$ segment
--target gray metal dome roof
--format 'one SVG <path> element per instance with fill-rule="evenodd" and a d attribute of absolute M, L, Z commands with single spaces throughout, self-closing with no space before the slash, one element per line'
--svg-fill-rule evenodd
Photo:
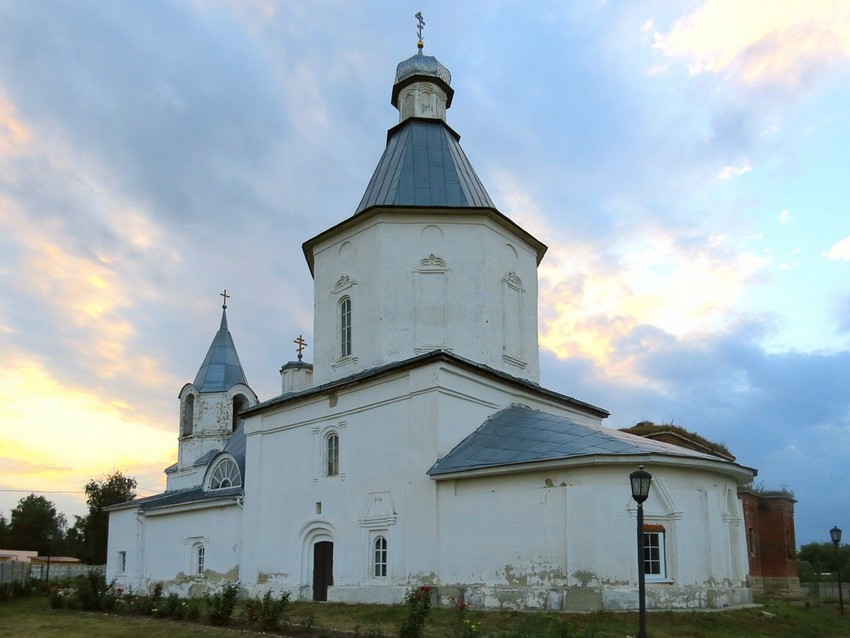
<path fill-rule="evenodd" d="M 495 208 L 486 190 L 459 144 L 457 136 L 440 120 L 409 119 L 391 131 L 387 146 L 369 183 L 355 214 L 375 206 L 483 207 Z"/>
<path fill-rule="evenodd" d="M 226 391 L 233 386 L 240 383 L 247 385 L 247 381 L 232 338 L 227 326 L 226 309 L 224 307 L 220 327 L 214 338 L 212 343 L 194 381 L 194 386 L 198 392 L 221 392 Z"/>
<path fill-rule="evenodd" d="M 422 55 L 421 49 L 418 53 L 405 60 L 398 64 L 395 79 L 395 83 L 399 83 L 410 77 L 417 75 L 424 76 L 431 76 L 440 79 L 448 85 L 451 85 L 451 75 L 447 68 L 443 65 L 433 56 Z"/>

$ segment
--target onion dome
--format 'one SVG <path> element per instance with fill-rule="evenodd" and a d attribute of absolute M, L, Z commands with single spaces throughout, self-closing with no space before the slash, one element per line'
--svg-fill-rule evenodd
<path fill-rule="evenodd" d="M 400 121 L 413 117 L 421 117 L 445 120 L 445 110 L 450 107 L 454 91 L 451 87 L 451 75 L 448 69 L 434 57 L 422 54 L 423 44 L 420 39 L 418 53 L 398 64 L 390 103 L 400 111 Z"/>

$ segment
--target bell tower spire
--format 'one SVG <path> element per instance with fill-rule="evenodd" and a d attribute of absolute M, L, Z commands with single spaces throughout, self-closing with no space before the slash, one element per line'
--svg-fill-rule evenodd
<path fill-rule="evenodd" d="M 230 297 L 226 289 L 220 295 L 223 299 L 220 325 L 193 382 L 185 385 L 180 394 L 180 418 L 178 463 L 167 470 L 169 490 L 195 486 L 203 479 L 204 459 L 222 450 L 239 425 L 239 412 L 257 403 L 258 398 L 247 382 L 227 321 L 227 302 Z"/>

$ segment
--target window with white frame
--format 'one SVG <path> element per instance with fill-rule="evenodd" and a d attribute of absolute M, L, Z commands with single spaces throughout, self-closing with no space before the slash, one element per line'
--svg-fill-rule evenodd
<path fill-rule="evenodd" d="M 374 540 L 372 547 L 373 552 L 372 559 L 372 575 L 377 578 L 382 578 L 387 576 L 388 553 L 388 546 L 387 539 L 383 536 L 377 536 Z"/>
<path fill-rule="evenodd" d="M 225 458 L 216 465 L 212 472 L 209 485 L 209 490 L 215 490 L 239 486 L 241 485 L 241 475 L 237 465 L 231 458 Z"/>
<path fill-rule="evenodd" d="M 201 543 L 197 543 L 194 547 L 193 555 L 194 561 L 194 571 L 196 575 L 201 576 L 205 573 L 205 546 Z"/>
<path fill-rule="evenodd" d="M 126 567 L 127 551 L 118 551 L 118 572 L 122 573 L 126 571 Z"/>
<path fill-rule="evenodd" d="M 339 303 L 339 323 L 340 345 L 340 358 L 351 356 L 352 352 L 352 328 L 351 301 L 350 297 L 343 297 Z"/>
<path fill-rule="evenodd" d="M 335 432 L 331 432 L 326 436 L 325 443 L 325 476 L 339 476 L 339 453 L 340 449 L 339 442 L 339 435 Z"/>
<path fill-rule="evenodd" d="M 663 525 L 652 524 L 644 526 L 643 541 L 644 539 L 644 557 L 643 555 L 645 574 L 647 578 L 657 580 L 663 580 L 667 578 L 667 574 L 665 537 L 666 533 Z"/>

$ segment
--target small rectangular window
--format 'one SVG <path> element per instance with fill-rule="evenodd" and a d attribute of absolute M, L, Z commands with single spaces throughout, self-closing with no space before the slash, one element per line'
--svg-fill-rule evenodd
<path fill-rule="evenodd" d="M 205 547 L 202 545 L 198 545 L 196 552 L 196 571 L 197 575 L 203 575 L 205 571 Z"/>
<path fill-rule="evenodd" d="M 118 551 L 118 571 L 122 573 L 126 571 L 126 565 L 127 551 Z"/>
<path fill-rule="evenodd" d="M 665 535 L 664 532 L 648 532 L 644 531 L 644 567 L 646 576 L 655 579 L 666 579 Z"/>
<path fill-rule="evenodd" d="M 343 358 L 350 356 L 352 352 L 352 338 L 351 305 L 351 299 L 347 297 L 342 299 L 339 305 L 340 313 L 340 357 Z"/>

